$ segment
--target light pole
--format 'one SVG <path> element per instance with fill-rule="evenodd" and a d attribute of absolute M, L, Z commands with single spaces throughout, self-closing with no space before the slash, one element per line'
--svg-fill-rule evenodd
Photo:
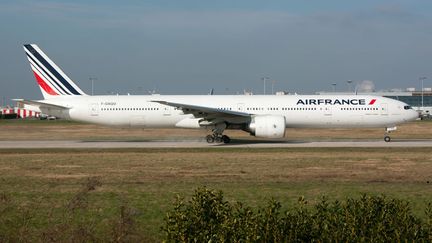
<path fill-rule="evenodd" d="M 264 86 L 263 89 L 264 96 L 266 93 L 266 81 L 270 78 L 268 77 L 264 77 L 262 78 Z"/>
<path fill-rule="evenodd" d="M 424 80 L 428 78 L 426 77 L 419 77 L 419 79 L 421 82 L 421 108 L 422 106 L 421 110 L 423 111 L 424 107 L 423 109 L 424 105 Z"/>
<path fill-rule="evenodd" d="M 92 97 L 94 94 L 94 81 L 98 79 L 95 77 L 90 76 L 89 79 L 91 82 L 91 93 Z"/>
<path fill-rule="evenodd" d="M 276 81 L 274 79 L 272 82 L 272 94 L 274 94 L 274 85 Z"/>
<path fill-rule="evenodd" d="M 336 90 L 336 86 L 337 84 L 336 83 L 332 83 L 333 91 L 334 93 Z"/>
<path fill-rule="evenodd" d="M 351 85 L 353 81 L 351 80 L 347 80 L 349 90 L 347 91 L 351 92 L 351 88 L 352 90 Z"/>

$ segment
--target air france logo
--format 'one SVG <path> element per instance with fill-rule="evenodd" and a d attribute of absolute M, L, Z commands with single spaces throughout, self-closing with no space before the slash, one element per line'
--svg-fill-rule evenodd
<path fill-rule="evenodd" d="M 366 105 L 366 100 L 364 99 L 299 99 L 297 103 L 297 105 Z M 376 101 L 376 99 L 372 99 L 368 104 L 369 105 L 373 105 Z"/>

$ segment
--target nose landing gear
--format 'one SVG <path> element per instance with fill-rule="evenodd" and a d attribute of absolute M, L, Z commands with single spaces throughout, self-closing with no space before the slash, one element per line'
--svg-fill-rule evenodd
<path fill-rule="evenodd" d="M 390 134 L 392 131 L 396 131 L 397 129 L 397 127 L 395 126 L 393 127 L 386 127 L 385 132 L 384 140 L 385 142 L 389 142 L 391 141 Z"/>
<path fill-rule="evenodd" d="M 384 135 L 384 141 L 386 142 L 390 142 L 391 140 L 390 136 L 386 135 L 385 137 Z"/>

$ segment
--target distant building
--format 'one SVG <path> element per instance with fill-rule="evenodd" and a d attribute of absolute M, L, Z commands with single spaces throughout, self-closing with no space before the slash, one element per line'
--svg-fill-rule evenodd
<path fill-rule="evenodd" d="M 4 108 L 0 108 L 1 109 L 2 117 L 11 119 L 16 118 L 39 118 L 40 116 L 40 111 L 37 111 L 30 109 L 18 107 L 2 107 Z"/>
<path fill-rule="evenodd" d="M 2 107 L 1 110 L 1 114 L 2 112 L 1 117 L 3 118 L 7 118 L 11 119 L 12 118 L 16 118 L 17 116 L 13 108 L 9 107 Z"/>

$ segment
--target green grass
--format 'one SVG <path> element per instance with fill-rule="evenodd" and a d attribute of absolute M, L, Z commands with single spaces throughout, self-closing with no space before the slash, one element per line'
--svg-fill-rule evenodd
<path fill-rule="evenodd" d="M 225 198 L 231 201 L 241 201 L 253 206 L 263 205 L 267 199 L 274 198 L 281 202 L 285 207 L 296 204 L 298 197 L 303 195 L 312 205 L 325 195 L 331 200 L 358 197 L 363 193 L 382 194 L 409 201 L 414 213 L 421 217 L 427 202 L 432 202 L 432 159 L 429 148 L 274 148 L 268 149 L 229 148 L 171 149 L 26 149 L 0 150 L 0 194 L 6 195 L 18 208 L 27 209 L 36 215 L 31 222 L 33 229 L 43 229 L 54 222 L 59 221 L 71 199 L 81 190 L 89 178 L 97 178 L 102 184 L 88 194 L 88 208 L 76 216 L 97 220 L 97 231 L 104 235 L 110 228 L 109 221 L 119 216 L 119 206 L 125 202 L 135 211 L 134 216 L 138 223 L 138 228 L 148 239 L 159 240 L 163 237 L 160 229 L 165 212 L 172 208 L 172 204 L 178 194 L 189 198 L 197 187 L 203 186 L 224 191 Z"/>

